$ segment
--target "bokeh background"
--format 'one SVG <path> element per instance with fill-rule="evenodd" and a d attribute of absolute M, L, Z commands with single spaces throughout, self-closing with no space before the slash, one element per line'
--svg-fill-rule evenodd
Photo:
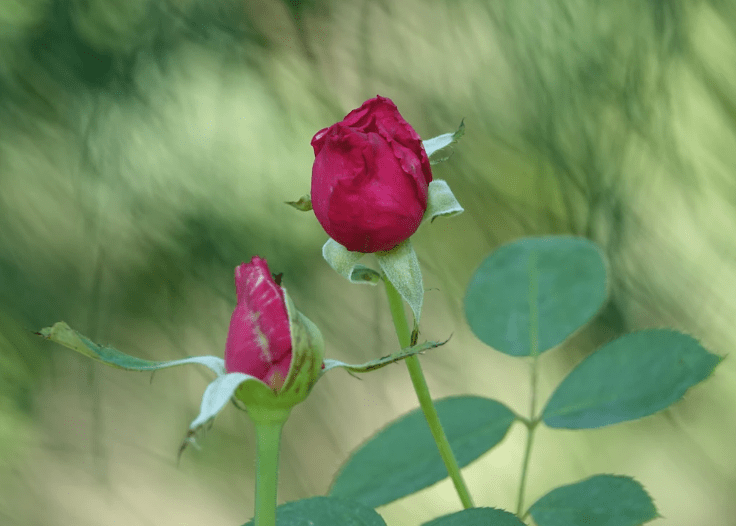
<path fill-rule="evenodd" d="M 434 167 L 435 177 L 447 180 L 467 212 L 423 226 L 413 239 L 425 274 L 424 338 L 453 340 L 422 358 L 434 396 L 468 393 L 494 397 L 525 415 L 529 401 L 529 364 L 485 347 L 471 335 L 460 312 L 464 289 L 479 262 L 497 245 L 527 235 L 574 233 L 599 242 L 610 262 L 611 302 L 591 325 L 542 359 L 541 401 L 573 366 L 597 346 L 618 334 L 644 327 L 670 326 L 693 334 L 715 353 L 729 354 L 736 338 L 736 3 L 728 0 L 535 1 L 531 0 L 5 0 L 0 3 L 0 525 L 58 526 L 243 524 L 252 514 L 254 455 L 252 427 L 241 412 L 228 407 L 201 441 L 202 450 L 187 450 L 177 468 L 175 455 L 209 378 L 207 370 L 183 367 L 149 375 L 109 369 L 34 336 L 31 332 L 62 319 L 84 334 L 137 356 L 155 359 L 222 353 L 234 298 L 233 267 L 259 253 L 280 273 L 299 308 L 322 328 L 329 357 L 355 363 L 383 355 L 397 346 L 381 289 L 348 284 L 327 267 L 319 253 L 326 236 L 314 218 L 283 205 L 309 191 L 312 135 L 377 93 L 391 98 L 424 139 L 455 130 L 463 117 L 468 131 L 448 161 Z M 587 432 L 538 431 L 526 500 L 532 502 L 551 488 L 599 473 L 632 474 L 649 490 L 662 516 L 655 525 L 736 524 L 736 365 L 727 358 L 711 377 L 669 410 L 643 420 Z M 325 376 L 285 427 L 279 501 L 323 495 L 348 453 L 379 428 L 417 405 L 405 368 L 395 365 L 357 380 L 339 371 Z M 514 509 L 525 430 L 515 424 L 503 444 L 464 470 L 478 505 Z M 450 484 L 446 481 L 379 510 L 389 525 L 413 526 L 459 507 Z"/>

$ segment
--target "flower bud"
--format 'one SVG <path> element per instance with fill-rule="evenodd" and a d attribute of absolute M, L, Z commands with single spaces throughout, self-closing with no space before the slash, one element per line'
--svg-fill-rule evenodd
<path fill-rule="evenodd" d="M 323 361 L 324 345 L 320 331 L 313 323 L 296 310 L 286 290 L 275 282 L 265 260 L 255 256 L 248 265 L 244 263 L 235 269 L 237 304 L 232 316 L 225 349 L 225 368 L 228 373 L 245 373 L 262 381 L 274 394 L 279 406 L 290 407 L 302 401 L 307 395 L 319 376 Z M 263 403 L 265 394 L 262 389 L 253 389 L 252 382 L 246 382 L 236 391 L 236 396 L 246 404 L 253 403 L 253 395 Z"/>
<path fill-rule="evenodd" d="M 391 99 L 377 96 L 351 112 L 340 122 L 318 132 L 311 141 L 316 155 L 312 171 L 311 204 L 318 220 L 329 236 L 350 251 L 369 253 L 389 250 L 410 237 L 418 229 L 427 208 L 429 183 L 433 180 L 430 163 L 419 135 L 403 118 Z"/>

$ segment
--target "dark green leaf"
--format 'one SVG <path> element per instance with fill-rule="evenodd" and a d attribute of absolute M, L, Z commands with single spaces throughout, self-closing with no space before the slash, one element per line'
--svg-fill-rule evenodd
<path fill-rule="evenodd" d="M 331 495 L 357 501 L 371 507 L 383 505 L 427 487 L 447 477 L 447 473 L 422 412 L 418 408 L 394 422 L 371 438 L 356 451 L 342 468 L 331 489 Z M 473 396 L 443 398 L 436 402 L 437 411 L 460 467 L 464 467 L 500 442 L 504 437 L 515 417 L 513 412 L 497 401 Z"/>
<path fill-rule="evenodd" d="M 553 490 L 533 504 L 529 511 L 538 526 L 637 526 L 658 517 L 656 509 L 650 497 L 639 483 L 629 477 L 608 475 L 597 475 L 577 483 L 557 488 Z"/>
<path fill-rule="evenodd" d="M 423 526 L 526 526 L 514 515 L 506 511 L 492 508 L 474 508 L 458 512 L 435 519 L 422 525 Z"/>
<path fill-rule="evenodd" d="M 385 526 L 386 524 L 377 512 L 361 504 L 331 497 L 315 497 L 287 503 L 277 507 L 277 526 Z M 243 526 L 254 526 L 254 521 L 252 520 Z"/>
<path fill-rule="evenodd" d="M 527 356 L 545 351 L 559 344 L 593 317 L 606 300 L 606 267 L 601 253 L 596 245 L 584 238 L 561 236 L 537 238 L 526 238 L 498 248 L 481 265 L 472 278 L 465 296 L 465 314 L 471 329 L 480 340 L 497 350 L 513 356 Z"/>
<path fill-rule="evenodd" d="M 547 403 L 543 413 L 543 420 L 549 427 L 573 429 L 595 428 L 644 417 L 663 409 L 680 399 L 689 388 L 708 377 L 722 359 L 708 352 L 693 337 L 671 330 L 658 329 L 638 332 L 626 335 L 607 344 L 581 362 L 559 385 Z"/>

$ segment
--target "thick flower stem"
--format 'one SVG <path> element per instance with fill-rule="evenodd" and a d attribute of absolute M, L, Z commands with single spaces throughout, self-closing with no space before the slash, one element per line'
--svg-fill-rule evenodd
<path fill-rule="evenodd" d="M 405 361 L 422 410 L 424 414 L 445 466 L 465 509 L 474 507 L 472 499 L 462 476 L 456 459 L 448 441 L 434 405 L 419 361 L 417 356 L 409 356 Z M 384 279 L 390 310 L 401 348 L 409 347 L 411 343 L 411 336 L 401 296 L 388 279 Z"/>
<path fill-rule="evenodd" d="M 283 426 L 288 416 L 288 412 L 281 418 L 260 418 L 261 415 L 251 415 L 254 422 L 257 439 L 257 462 L 255 500 L 255 526 L 276 526 L 276 512 L 280 439 Z"/>

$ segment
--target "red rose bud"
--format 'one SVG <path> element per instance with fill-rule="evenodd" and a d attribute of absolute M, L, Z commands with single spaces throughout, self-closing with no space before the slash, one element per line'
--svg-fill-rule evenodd
<path fill-rule="evenodd" d="M 430 163 L 419 136 L 403 118 L 391 99 L 377 96 L 351 112 L 340 122 L 318 132 L 311 141 L 315 154 L 311 186 L 311 201 L 317 219 L 330 237 L 351 251 L 367 253 L 389 250 L 412 235 L 420 225 L 427 206 L 428 186 L 432 179 Z"/>
<path fill-rule="evenodd" d="M 314 324 L 295 309 L 285 289 L 275 282 L 265 260 L 255 256 L 248 265 L 244 263 L 235 269 L 237 304 L 231 319 L 225 350 L 225 368 L 228 373 L 239 372 L 253 376 L 264 382 L 281 398 L 289 398 L 287 405 L 294 405 L 305 398 L 318 376 L 323 362 L 324 346 L 320 332 Z"/>

